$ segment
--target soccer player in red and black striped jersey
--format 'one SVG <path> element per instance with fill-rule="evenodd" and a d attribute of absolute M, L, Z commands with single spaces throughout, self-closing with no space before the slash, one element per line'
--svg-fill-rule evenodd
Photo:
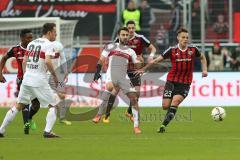
<path fill-rule="evenodd" d="M 17 91 L 15 92 L 15 96 L 17 97 L 19 92 L 23 77 L 23 73 L 22 64 L 24 55 L 26 51 L 27 45 L 32 41 L 33 37 L 31 30 L 27 29 L 23 29 L 20 34 L 20 37 L 21 41 L 18 45 L 14 46 L 11 48 L 9 50 L 2 58 L 0 62 L 0 81 L 1 83 L 5 83 L 6 81 L 5 77 L 3 76 L 2 71 L 5 65 L 6 61 L 10 58 L 14 57 L 16 59 L 18 68 L 17 79 L 16 81 L 17 85 Z M 24 109 L 23 107 L 22 113 L 24 125 L 25 126 L 24 129 L 25 134 L 28 134 L 29 126 L 28 120 L 29 114 L 29 105 L 26 105 Z M 32 105 L 39 105 L 39 103 L 37 99 L 36 99 L 32 101 Z"/>
<path fill-rule="evenodd" d="M 174 47 L 170 47 L 162 54 L 141 69 L 135 72 L 137 75 L 142 73 L 152 65 L 162 61 L 165 59 L 170 58 L 172 66 L 167 76 L 167 80 L 163 94 L 163 101 L 162 105 L 163 109 L 167 110 L 165 118 L 158 132 L 161 133 L 165 132 L 165 128 L 170 122 L 174 117 L 177 111 L 177 109 L 180 104 L 187 96 L 192 82 L 194 66 L 194 62 L 195 58 L 200 58 L 201 63 L 202 67 L 202 77 L 207 77 L 208 74 L 207 69 L 207 64 L 206 60 L 205 55 L 198 50 L 198 48 L 192 45 L 188 44 L 188 31 L 182 27 L 177 33 L 178 44 Z"/>

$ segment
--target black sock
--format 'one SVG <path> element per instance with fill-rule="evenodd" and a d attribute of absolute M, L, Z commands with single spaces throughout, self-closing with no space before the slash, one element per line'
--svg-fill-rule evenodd
<path fill-rule="evenodd" d="M 26 124 L 28 122 L 29 116 L 29 105 L 25 105 L 25 106 L 22 110 L 23 123 Z"/>
<path fill-rule="evenodd" d="M 40 107 L 33 107 L 33 105 L 30 109 L 29 116 L 30 121 L 31 120 L 33 116 L 37 113 Z"/>
<path fill-rule="evenodd" d="M 130 101 L 130 104 L 127 110 L 128 113 L 131 114 L 132 114 L 132 110 L 131 106 L 132 106 Z"/>
<path fill-rule="evenodd" d="M 111 110 L 113 106 L 116 96 L 115 96 L 111 94 L 108 101 L 106 112 L 105 116 L 107 119 L 110 115 Z"/>
<path fill-rule="evenodd" d="M 128 113 L 132 115 L 132 106 L 131 101 L 127 110 Z M 139 99 L 140 98 L 137 98 L 137 102 Z"/>
<path fill-rule="evenodd" d="M 170 106 L 170 107 L 167 112 L 164 120 L 162 124 L 162 125 L 167 126 L 174 117 L 177 111 L 177 107 L 175 106 Z"/>

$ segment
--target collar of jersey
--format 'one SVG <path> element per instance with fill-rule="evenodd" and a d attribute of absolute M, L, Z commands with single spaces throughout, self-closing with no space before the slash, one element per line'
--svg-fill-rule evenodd
<path fill-rule="evenodd" d="M 178 42 L 177 46 L 179 49 L 180 50 L 183 52 L 185 52 L 187 50 L 188 46 L 187 46 L 185 50 L 182 50 L 179 45 L 179 44 Z"/>
<path fill-rule="evenodd" d="M 19 45 L 22 49 L 26 50 L 27 49 L 23 47 L 21 42 L 20 41 Z"/>

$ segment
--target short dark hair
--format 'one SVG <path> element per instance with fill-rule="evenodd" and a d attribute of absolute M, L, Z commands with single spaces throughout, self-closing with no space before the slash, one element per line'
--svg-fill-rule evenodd
<path fill-rule="evenodd" d="M 21 37 L 22 37 L 29 33 L 31 33 L 33 32 L 29 29 L 23 29 L 22 31 L 21 29 L 20 36 Z"/>
<path fill-rule="evenodd" d="M 188 33 L 188 30 L 184 28 L 180 28 L 177 32 L 177 36 L 178 35 L 183 32 Z"/>
<path fill-rule="evenodd" d="M 56 24 L 54 23 L 45 23 L 43 26 L 42 30 L 42 34 L 45 35 L 50 31 L 52 31 L 55 26 L 56 28 Z"/>
<path fill-rule="evenodd" d="M 126 27 L 121 27 L 118 31 L 118 36 L 122 30 L 129 32 L 128 28 Z"/>
<path fill-rule="evenodd" d="M 128 24 L 132 24 L 136 25 L 135 21 L 131 20 L 129 20 L 128 22 L 127 20 L 126 26 L 130 25 Z"/>

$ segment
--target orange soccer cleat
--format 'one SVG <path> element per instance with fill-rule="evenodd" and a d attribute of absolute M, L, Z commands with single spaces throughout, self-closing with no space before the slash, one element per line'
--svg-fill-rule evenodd
<path fill-rule="evenodd" d="M 101 115 L 97 115 L 91 120 L 95 123 L 98 123 L 101 119 Z"/>
<path fill-rule="evenodd" d="M 141 129 L 138 127 L 134 127 L 134 133 L 137 134 L 141 134 Z"/>

